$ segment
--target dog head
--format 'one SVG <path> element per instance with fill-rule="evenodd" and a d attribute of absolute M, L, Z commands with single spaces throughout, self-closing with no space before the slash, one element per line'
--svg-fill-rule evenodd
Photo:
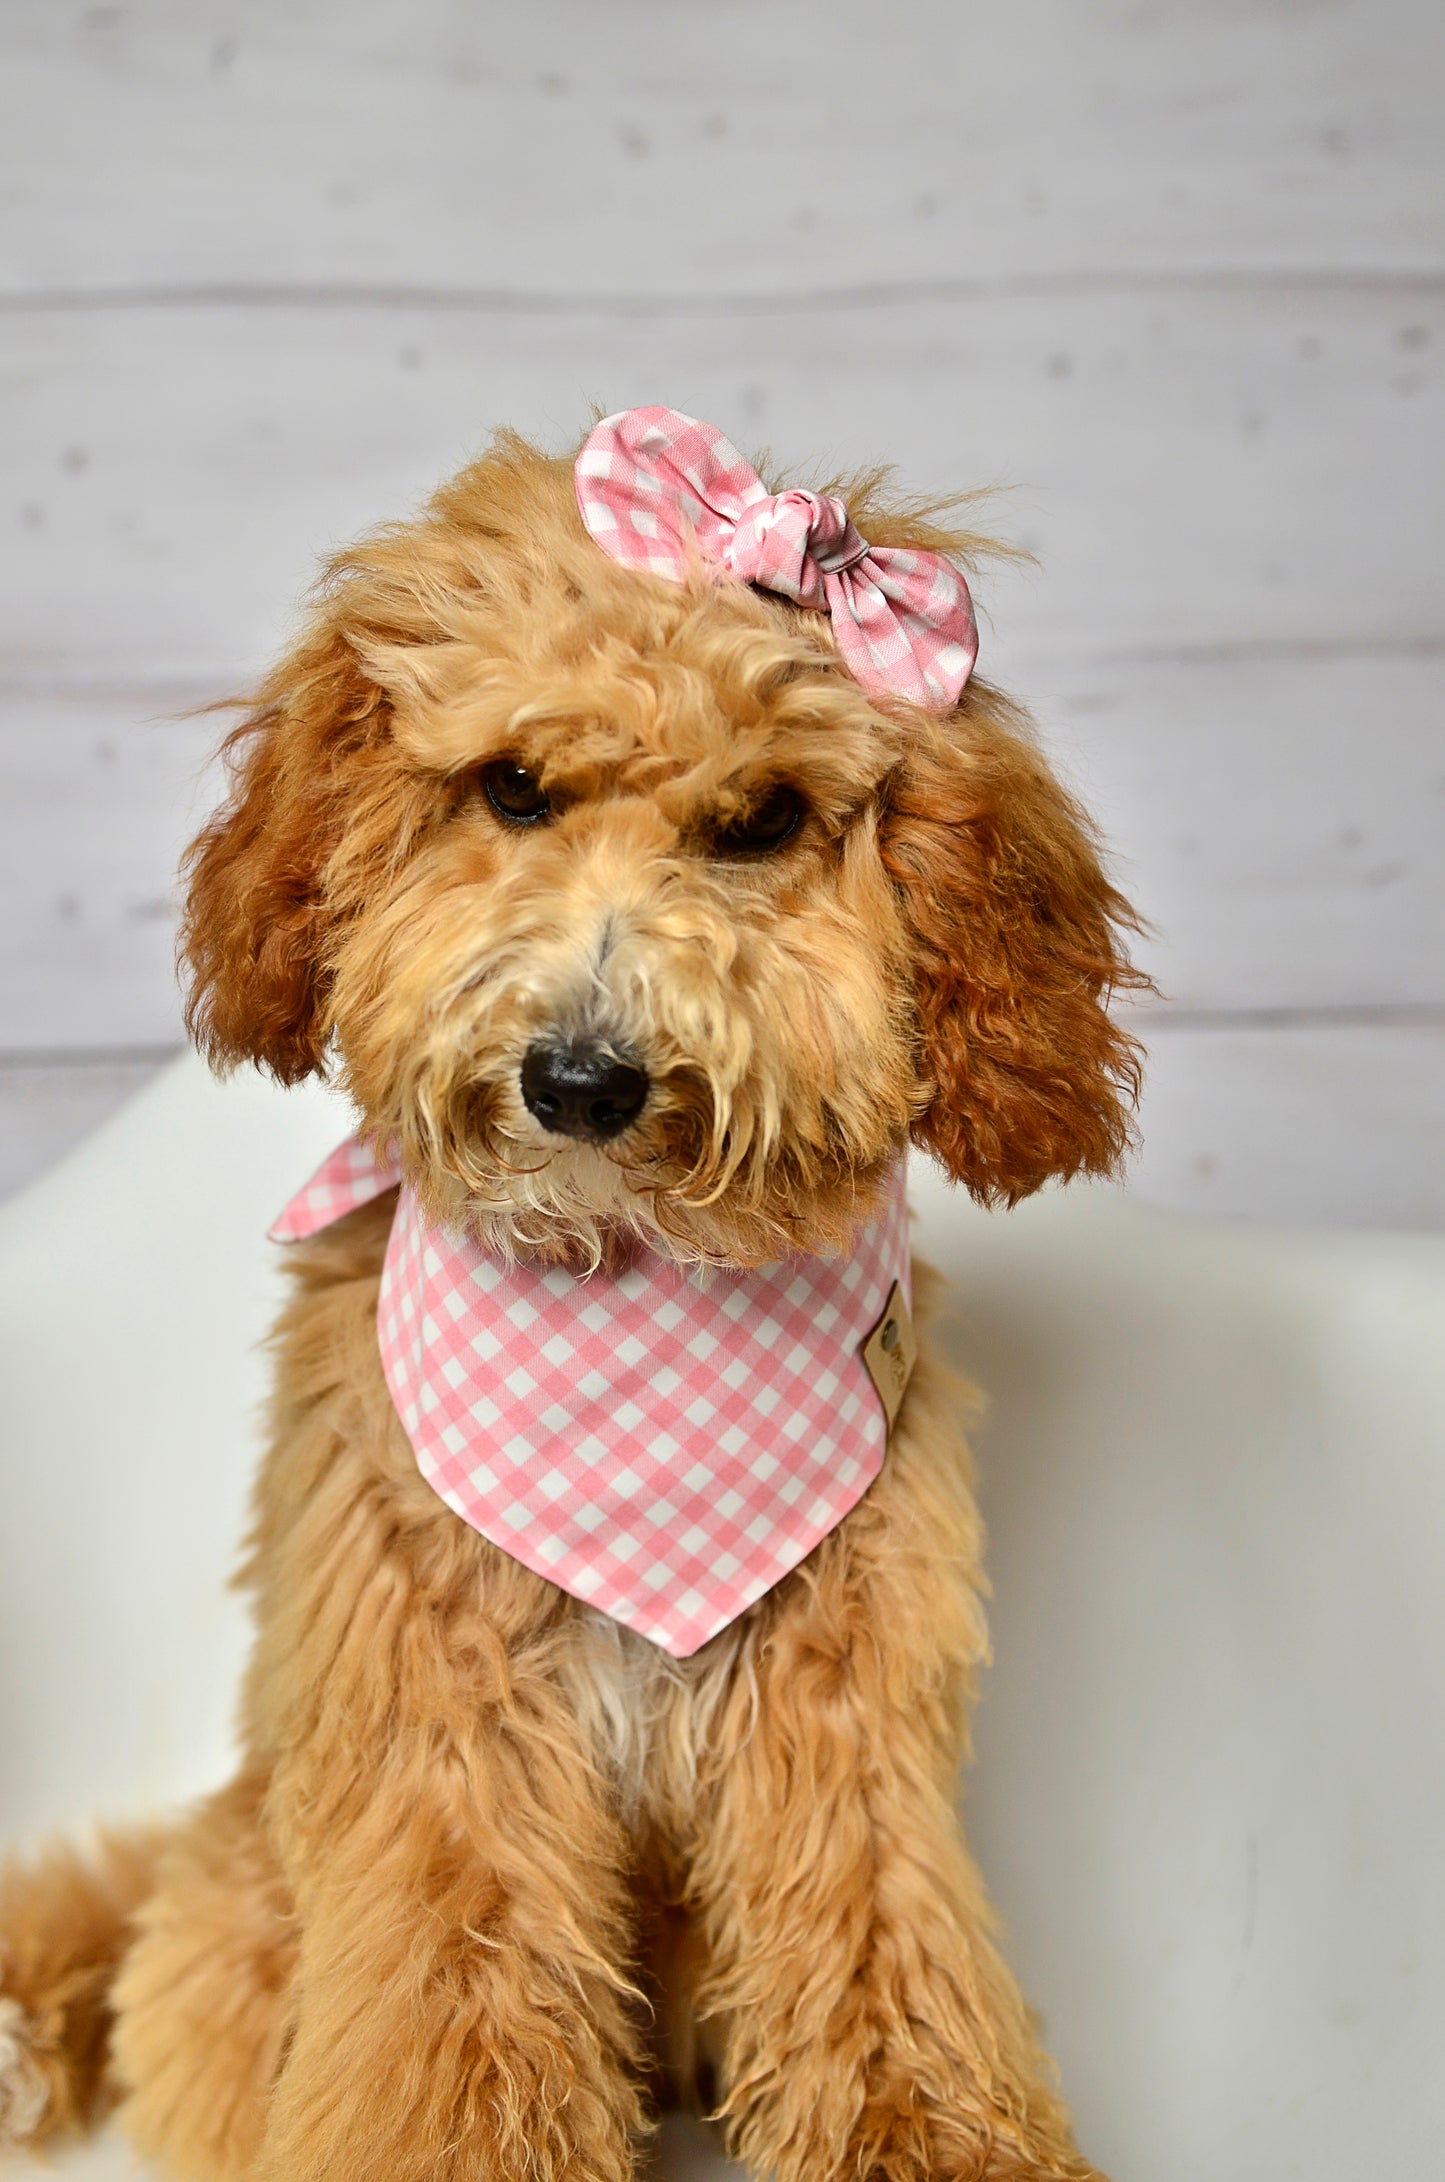
<path fill-rule="evenodd" d="M 334 562 L 305 633 L 227 742 L 230 796 L 190 850 L 183 944 L 192 1032 L 215 1065 L 253 1060 L 287 1083 L 334 1064 L 371 1128 L 395 1142 L 428 1206 L 500 1246 L 596 1256 L 629 1230 L 677 1253 L 743 1263 L 841 1241 L 910 1136 L 985 1202 L 1013 1203 L 1052 1177 L 1112 1170 L 1127 1143 L 1136 1051 L 1106 1011 L 1111 991 L 1138 981 L 1120 945 L 1132 918 L 1105 876 L 1088 822 L 1050 774 L 1018 714 L 976 679 L 946 719 L 866 695 L 842 667 L 825 620 L 734 580 L 675 583 L 615 566 L 582 529 L 569 465 L 505 435 L 410 524 L 385 531 Z M 958 547 L 918 518 L 889 514 L 863 486 L 850 504 L 876 544 Z"/>

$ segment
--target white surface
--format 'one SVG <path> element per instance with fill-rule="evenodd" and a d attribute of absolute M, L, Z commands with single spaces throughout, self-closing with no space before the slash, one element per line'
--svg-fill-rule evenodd
<path fill-rule="evenodd" d="M 170 1055 L 143 1052 L 129 1056 L 112 1054 L 82 1068 L 30 1057 L 0 1062 L 0 1200 L 16 1190 L 61 1157 L 146 1084 Z"/>
<path fill-rule="evenodd" d="M 920 1246 L 956 1280 L 950 1350 L 993 1396 L 981 1443 L 999 1655 L 981 1713 L 969 1821 L 1092 2153 L 1122 2182 L 1263 2182 L 1432 2172 L 1445 2118 L 1438 2054 L 1445 2031 L 1441 1590 L 1445 1537 L 1445 1244 L 1430 1238 L 1244 1228 L 1149 1211 L 1104 1191 L 1048 1197 L 1007 1218 L 982 1217 L 924 1173 L 916 1177 Z M 218 1778 L 244 1630 L 222 1587 L 239 1532 L 264 1367 L 254 1348 L 276 1296 L 265 1222 L 347 1124 L 325 1093 L 280 1094 L 247 1077 L 218 1089 L 189 1061 L 173 1069 L 67 1163 L 0 1214 L 0 1833 L 11 1840 L 94 1813 L 134 1814 Z M 98 2182 L 122 2171 L 119 2147 L 99 2147 L 80 2170 Z M 677 2160 L 711 2158 L 688 2137 Z"/>
<path fill-rule="evenodd" d="M 9 1838 L 111 1812 L 144 1812 L 220 1777 L 226 1763 L 232 1697 L 245 1637 L 241 1609 L 225 1587 L 239 1551 L 266 1368 L 257 1348 L 282 1294 L 265 1225 L 349 1125 L 345 1109 L 321 1091 L 281 1095 L 250 1074 L 220 1088 L 190 1059 L 172 1068 L 47 1178 L 0 1211 L 0 1467 L 4 1482 L 0 1546 L 0 1819 Z"/>
<path fill-rule="evenodd" d="M 1440 735 L 1445 189 L 1445 17 L 1435 0 L 1019 0 L 993 9 L 835 0 L 826 27 L 758 0 L 535 0 L 512 10 L 436 0 L 128 0 L 121 6 L 14 0 L 0 12 L 0 471 L 0 1055 L 41 1052 L 76 1076 L 67 1126 L 38 1075 L 11 1085 L 8 1109 L 49 1108 L 13 1138 L 8 1172 L 35 1165 L 104 1100 L 90 1073 L 175 1036 L 171 886 L 213 723 L 156 728 L 156 716 L 256 679 L 323 551 L 366 523 L 400 514 L 503 419 L 561 442 L 593 402 L 681 401 L 785 459 L 892 460 L 924 488 L 1003 482 L 1002 527 L 1040 552 L 1041 572 L 984 582 L 986 667 L 1036 702 L 1050 744 L 1096 808 L 1156 937 L 1147 952 L 1174 1009 L 1218 1020 L 1156 1086 L 1142 1188 L 1159 1200 L 1266 1216 L 1439 1221 L 1438 1194 L 1415 1186 L 1445 1139 L 1445 790 Z M 1299 1117 L 1300 1075 L 1292 1027 L 1316 1041 Z M 1413 1033 L 1403 1095 L 1392 1037 Z"/>
<path fill-rule="evenodd" d="M 953 1354 L 988 1387 L 992 1417 L 981 1437 L 997 1660 L 980 1721 L 972 1832 L 1013 1936 L 1015 1964 L 1044 2013 L 1086 2143 L 1121 2182 L 1275 2182 L 1436 2172 L 1445 2114 L 1445 1878 L 1438 1849 L 1445 1815 L 1445 1626 L 1439 1572 L 1445 1549 L 1445 1243 L 1433 1238 L 1255 1229 L 1150 1210 L 1103 1193 L 1055 1197 L 988 1223 L 958 1211 L 935 1182 L 919 1178 L 920 1242 L 955 1279 Z"/>

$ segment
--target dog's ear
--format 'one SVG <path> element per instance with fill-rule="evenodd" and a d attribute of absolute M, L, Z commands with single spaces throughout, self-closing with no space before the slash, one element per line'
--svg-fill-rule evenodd
<path fill-rule="evenodd" d="M 365 676 L 343 631 L 324 614 L 307 637 L 271 674 L 248 715 L 225 741 L 228 796 L 189 849 L 182 865 L 187 887 L 178 951 L 187 988 L 186 1022 L 199 1048 L 217 1069 L 250 1060 L 289 1085 L 319 1070 L 323 1063 L 328 946 L 335 910 L 326 893 L 326 872 L 357 799 L 356 769 L 386 736 L 386 702 L 379 688 Z"/>
<path fill-rule="evenodd" d="M 898 892 L 917 971 L 917 1027 L 927 1103 L 914 1128 L 914 1138 L 983 1203 L 1013 1204 L 1053 1177 L 1114 1172 L 1127 1146 L 1139 1077 L 1139 1048 L 1106 1012 L 1111 993 L 1149 984 L 1128 962 L 1122 936 L 1138 927 L 1132 911 L 1105 876 L 1089 821 L 1057 782 L 1004 701 L 983 685 L 971 686 L 957 715 L 911 736 L 885 812 L 881 840 L 885 866 Z"/>

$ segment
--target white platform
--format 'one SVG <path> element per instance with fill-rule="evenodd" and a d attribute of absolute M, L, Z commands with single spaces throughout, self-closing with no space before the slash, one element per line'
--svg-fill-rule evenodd
<path fill-rule="evenodd" d="M 992 1539 L 997 1659 L 980 1717 L 969 1821 L 1093 2156 L 1121 2182 L 1276 2182 L 1433 2173 L 1445 2132 L 1445 1886 L 1442 1882 L 1445 1496 L 1445 1239 L 1238 1228 L 1152 1211 L 1097 1190 L 1050 1196 L 1007 1218 L 983 1217 L 922 1171 L 916 1178 L 919 1244 L 957 1284 L 949 1346 L 993 1397 L 980 1445 Z M 241 1526 L 265 1365 L 255 1350 L 277 1293 L 265 1222 L 348 1123 L 324 1092 L 281 1094 L 247 1077 L 221 1088 L 182 1062 L 0 1219 L 0 1838 L 157 1807 L 218 1778 L 245 1629 L 224 1584 Z M 123 2148 L 103 2141 L 72 2164 L 93 2182 L 127 2171 Z M 671 2172 L 709 2163 L 706 2143 L 680 2132 L 665 2147 Z"/>

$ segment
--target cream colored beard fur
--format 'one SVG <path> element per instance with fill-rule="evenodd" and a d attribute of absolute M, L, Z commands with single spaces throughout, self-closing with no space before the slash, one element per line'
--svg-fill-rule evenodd
<path fill-rule="evenodd" d="M 588 1609 L 589 1636 L 567 1656 L 560 1671 L 578 1718 L 586 1729 L 600 1767 L 614 1781 L 623 1813 L 634 1825 L 644 1809 L 647 1774 L 665 1754 L 669 1779 L 692 1783 L 716 1710 L 739 1678 L 750 1677 L 755 1624 L 745 1615 L 695 1656 L 679 1659 L 599 1611 Z"/>
<path fill-rule="evenodd" d="M 17 2002 L 0 1998 L 0 2148 L 23 2143 L 36 2130 L 47 2105 L 48 2093 L 45 2079 L 32 2057 L 25 2015 Z"/>

